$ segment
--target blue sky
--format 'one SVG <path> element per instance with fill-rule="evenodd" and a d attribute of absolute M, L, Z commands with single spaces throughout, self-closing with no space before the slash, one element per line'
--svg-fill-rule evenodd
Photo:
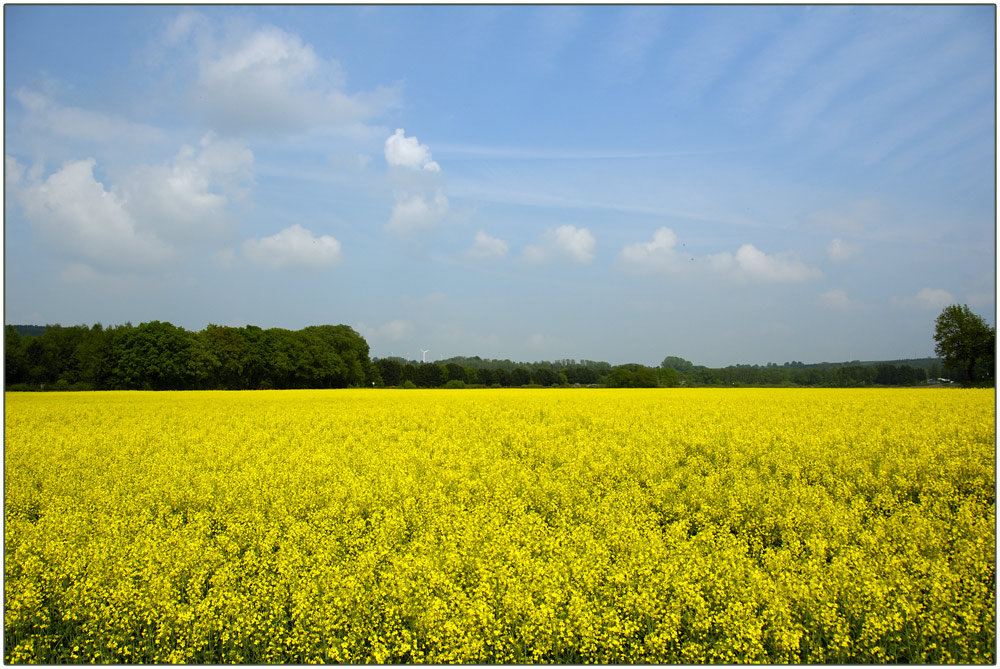
<path fill-rule="evenodd" d="M 373 355 L 436 359 L 459 355 L 535 360 L 570 358 L 657 364 L 671 354 L 705 365 L 918 357 L 933 355 L 933 320 L 948 303 L 964 303 L 995 325 L 995 8 L 990 6 L 5 6 L 5 322 L 111 324 L 163 320 L 197 331 L 210 323 L 298 329 L 313 324 L 348 323 L 368 339 Z"/>

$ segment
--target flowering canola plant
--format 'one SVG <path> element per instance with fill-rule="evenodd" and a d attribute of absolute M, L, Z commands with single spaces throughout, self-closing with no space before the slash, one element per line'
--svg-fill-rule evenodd
<path fill-rule="evenodd" d="M 992 390 L 674 389 L 622 390 L 517 390 L 370 390 L 144 393 L 5 394 L 4 662 L 13 663 L 884 663 L 995 663 L 995 408 Z"/>

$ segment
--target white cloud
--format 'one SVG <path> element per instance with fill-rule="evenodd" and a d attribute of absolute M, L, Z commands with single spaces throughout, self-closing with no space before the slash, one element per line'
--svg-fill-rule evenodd
<path fill-rule="evenodd" d="M 203 35 L 209 32 L 211 28 L 210 22 L 204 15 L 192 10 L 184 10 L 169 24 L 164 32 L 164 42 L 169 45 L 174 45 L 185 41 L 190 35 L 195 34 Z"/>
<path fill-rule="evenodd" d="M 243 254 L 251 263 L 273 269 L 292 268 L 311 270 L 318 270 L 336 266 L 341 260 L 341 245 L 334 237 L 327 235 L 315 236 L 309 231 L 299 225 L 295 224 L 270 237 L 249 239 L 243 243 Z"/>
<path fill-rule="evenodd" d="M 741 246 L 735 254 L 724 252 L 697 257 L 677 250 L 678 237 L 671 229 L 663 227 L 655 231 L 652 242 L 641 242 L 625 246 L 617 259 L 628 270 L 638 274 L 706 272 L 724 276 L 740 281 L 787 283 L 803 282 L 821 276 L 820 270 L 807 266 L 790 253 L 767 254 L 748 243 Z"/>
<path fill-rule="evenodd" d="M 675 233 L 669 228 L 661 227 L 655 232 L 652 242 L 640 242 L 624 247 L 619 256 L 620 261 L 633 271 L 642 274 L 662 272 L 677 272 L 685 269 L 685 261 L 690 257 L 675 250 L 678 240 Z"/>
<path fill-rule="evenodd" d="M 163 42 L 180 50 L 193 40 L 197 52 L 198 75 L 192 96 L 195 105 L 204 111 L 217 130 L 226 133 L 262 132 L 280 134 L 302 132 L 320 127 L 351 128 L 380 114 L 398 104 L 399 92 L 397 87 L 380 87 L 372 91 L 350 94 L 343 91 L 344 79 L 339 62 L 319 57 L 313 47 L 299 36 L 270 25 L 240 32 L 233 30 L 221 41 L 215 39 L 211 22 L 201 15 L 186 11 L 179 16 L 166 32 Z"/>
<path fill-rule="evenodd" d="M 234 141 L 220 140 L 210 134 L 201 140 L 200 151 L 185 145 L 169 165 L 151 166 L 142 165 L 133 169 L 121 187 L 127 195 L 128 207 L 135 217 L 154 227 L 162 238 L 177 241 L 189 241 L 213 237 L 225 230 L 228 224 L 226 209 L 231 197 L 240 198 L 246 193 L 239 186 L 251 177 L 253 154 L 244 144 Z"/>
<path fill-rule="evenodd" d="M 411 169 L 420 169 L 432 172 L 440 172 L 440 166 L 432 160 L 430 151 L 427 145 L 419 144 L 416 137 L 405 137 L 404 130 L 400 128 L 386 140 L 384 150 L 385 159 L 390 167 L 403 167 Z"/>
<path fill-rule="evenodd" d="M 29 127 L 37 128 L 51 135 L 72 139 L 103 143 L 137 143 L 162 141 L 166 136 L 165 132 L 156 127 L 129 121 L 121 117 L 97 111 L 74 107 L 67 107 L 56 104 L 48 95 L 32 89 L 22 87 L 14 92 L 14 96 L 27 111 L 26 122 Z"/>
<path fill-rule="evenodd" d="M 5 155 L 5 160 L 4 179 L 6 189 L 11 192 L 18 187 L 24 177 L 25 170 L 13 157 Z"/>
<path fill-rule="evenodd" d="M 856 254 L 860 248 L 858 245 L 848 243 L 839 238 L 833 238 L 826 247 L 827 254 L 831 261 L 842 262 L 848 260 Z"/>
<path fill-rule="evenodd" d="M 422 195 L 414 195 L 397 201 L 393 207 L 391 215 L 386 227 L 398 236 L 402 238 L 417 230 L 430 228 L 436 226 L 440 219 L 448 212 L 449 207 L 448 200 L 439 190 L 432 200 L 429 200 Z"/>
<path fill-rule="evenodd" d="M 163 165 L 138 165 L 131 167 L 122 181 L 107 189 L 93 177 L 96 160 L 70 161 L 43 181 L 40 170 L 33 170 L 25 177 L 23 168 L 10 156 L 5 157 L 5 184 L 32 223 L 48 240 L 63 247 L 71 257 L 109 269 L 155 265 L 174 255 L 171 243 L 201 241 L 218 236 L 228 228 L 227 205 L 246 194 L 241 185 L 251 176 L 253 154 L 240 142 L 219 140 L 208 134 L 197 148 L 184 146 L 170 163 Z"/>
<path fill-rule="evenodd" d="M 751 244 L 744 244 L 738 250 L 735 257 L 738 273 L 748 278 L 766 282 L 800 282 L 819 277 L 820 273 L 818 269 L 810 268 L 789 253 L 781 253 L 770 255 L 764 253 Z"/>
<path fill-rule="evenodd" d="M 943 289 L 923 288 L 916 295 L 902 298 L 893 298 L 893 303 L 898 307 L 906 309 L 937 310 L 942 309 L 951 304 L 955 303 L 955 298 L 951 293 Z"/>
<path fill-rule="evenodd" d="M 474 245 L 465 251 L 465 256 L 475 259 L 484 260 L 504 258 L 508 252 L 508 247 L 507 243 L 500 239 L 489 235 L 480 230 L 476 233 Z"/>
<path fill-rule="evenodd" d="M 565 260 L 578 264 L 584 264 L 592 261 L 595 257 L 596 240 L 587 228 L 578 228 L 572 225 L 564 225 L 554 229 L 549 229 L 543 234 L 539 245 L 532 245 L 525 248 L 522 258 L 526 262 L 534 264 L 542 263 L 554 258 Z"/>
<path fill-rule="evenodd" d="M 837 309 L 847 309 L 851 307 L 851 302 L 844 290 L 840 289 L 834 289 L 820 294 L 820 301 L 825 305 Z"/>
<path fill-rule="evenodd" d="M 14 193 L 29 220 L 49 241 L 62 247 L 68 255 L 97 265 L 117 268 L 142 267 L 160 264 L 172 255 L 170 248 L 148 230 L 142 228 L 126 207 L 126 200 L 114 190 L 108 191 L 94 177 L 95 159 L 66 162 L 61 169 L 48 177 L 45 181 L 33 180 L 15 186 Z M 8 157 L 5 162 L 9 167 L 12 161 Z"/>

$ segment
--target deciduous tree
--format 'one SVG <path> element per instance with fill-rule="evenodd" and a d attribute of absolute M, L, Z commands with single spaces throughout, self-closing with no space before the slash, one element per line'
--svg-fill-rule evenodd
<path fill-rule="evenodd" d="M 950 305 L 943 310 L 936 320 L 934 338 L 936 343 L 935 352 L 945 360 L 946 366 L 961 368 L 965 374 L 966 382 L 970 384 L 982 381 L 992 381 L 995 361 L 995 328 L 991 327 L 979 316 L 975 314 L 965 305 Z"/>

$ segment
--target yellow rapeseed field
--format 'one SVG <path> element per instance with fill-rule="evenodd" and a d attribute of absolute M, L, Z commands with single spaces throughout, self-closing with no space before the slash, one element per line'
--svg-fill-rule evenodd
<path fill-rule="evenodd" d="M 861 390 L 755 389 L 547 390 L 380 390 L 145 393 L 5 394 L 5 662 L 470 663 L 768 663 L 995 662 L 995 404 L 992 390 Z"/>

